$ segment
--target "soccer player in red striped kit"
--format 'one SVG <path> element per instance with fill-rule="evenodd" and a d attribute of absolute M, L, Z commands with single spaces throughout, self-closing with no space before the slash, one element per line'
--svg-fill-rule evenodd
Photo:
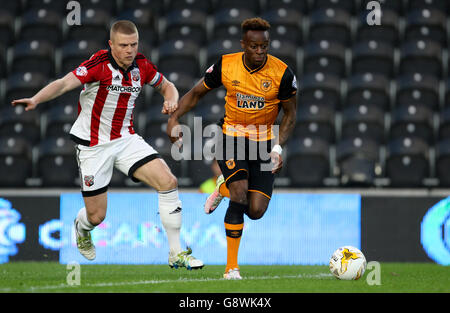
<path fill-rule="evenodd" d="M 51 100 L 73 89 L 84 85 L 79 97 L 78 116 L 70 131 L 71 138 L 77 145 L 77 157 L 81 179 L 82 193 L 85 205 L 79 212 L 74 222 L 78 248 L 81 254 L 89 260 L 93 260 L 96 255 L 90 232 L 105 219 L 107 208 L 107 189 L 115 167 L 136 181 L 141 181 L 158 190 L 159 214 L 169 242 L 169 266 L 176 268 L 183 267 L 190 269 L 203 268 L 203 262 L 193 257 L 190 248 L 183 252 L 180 242 L 180 230 L 182 222 L 181 202 L 178 195 L 177 180 L 159 154 L 133 130 L 133 112 L 135 101 L 144 84 L 149 84 L 164 97 L 162 112 L 169 115 L 176 110 L 179 96 L 176 87 L 159 72 L 154 64 L 138 51 L 139 34 L 136 25 L 129 21 L 124 20 L 113 23 L 110 32 L 109 49 L 99 51 L 73 71 L 49 84 L 32 97 L 12 101 L 12 105 L 24 105 L 26 110 L 32 110 L 40 103 Z"/>

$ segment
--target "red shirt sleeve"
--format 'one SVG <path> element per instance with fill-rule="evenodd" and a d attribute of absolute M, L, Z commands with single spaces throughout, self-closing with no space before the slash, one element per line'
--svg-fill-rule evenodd
<path fill-rule="evenodd" d="M 99 80 L 98 77 L 99 69 L 102 67 L 98 65 L 100 65 L 108 59 L 108 54 L 104 51 L 99 51 L 93 55 L 90 59 L 83 62 L 75 69 L 72 72 L 80 81 L 83 84 L 94 82 Z"/>

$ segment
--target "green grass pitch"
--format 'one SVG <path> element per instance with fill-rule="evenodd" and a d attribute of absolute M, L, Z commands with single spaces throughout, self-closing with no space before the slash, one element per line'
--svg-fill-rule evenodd
<path fill-rule="evenodd" d="M 79 285 L 68 285 L 67 276 L 74 273 L 72 269 L 68 269 L 66 265 L 53 262 L 11 262 L 0 265 L 0 293 L 11 293 L 32 292 L 39 293 L 117 292 L 148 293 L 339 293 L 343 292 L 378 293 L 450 293 L 450 267 L 427 263 L 380 263 L 380 285 L 369 285 L 367 279 L 370 272 L 368 269 L 363 277 L 356 281 L 340 281 L 333 277 L 326 266 L 263 266 L 241 265 L 241 275 L 245 278 L 240 281 L 227 281 L 221 278 L 224 270 L 224 266 L 214 265 L 206 266 L 201 270 L 172 269 L 165 265 L 80 265 Z"/>

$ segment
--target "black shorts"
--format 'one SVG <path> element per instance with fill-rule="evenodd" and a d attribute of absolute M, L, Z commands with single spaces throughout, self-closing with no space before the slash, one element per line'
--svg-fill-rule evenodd
<path fill-rule="evenodd" d="M 248 180 L 248 191 L 253 192 L 257 192 L 265 196 L 270 199 L 273 191 L 274 179 L 274 175 L 271 171 L 271 160 L 269 155 L 272 148 L 272 141 L 265 141 L 257 142 L 241 137 L 239 138 L 223 135 L 220 139 L 216 147 L 216 158 L 225 180 L 226 186 L 235 181 L 244 179 Z"/>

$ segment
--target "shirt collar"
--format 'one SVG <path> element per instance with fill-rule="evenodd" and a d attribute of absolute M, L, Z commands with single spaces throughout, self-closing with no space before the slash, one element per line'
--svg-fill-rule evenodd
<path fill-rule="evenodd" d="M 266 64 L 268 59 L 268 55 L 266 55 L 266 57 L 263 63 L 258 67 L 254 69 L 249 68 L 245 63 L 244 53 L 242 53 L 242 62 L 245 69 L 251 74 L 255 73 L 262 69 Z"/>

